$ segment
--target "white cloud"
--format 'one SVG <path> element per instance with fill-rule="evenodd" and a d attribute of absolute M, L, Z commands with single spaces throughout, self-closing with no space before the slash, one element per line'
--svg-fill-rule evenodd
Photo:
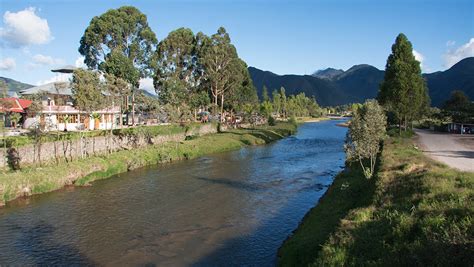
<path fill-rule="evenodd" d="M 423 63 L 424 63 L 425 58 L 423 54 L 420 53 L 415 50 L 413 50 L 413 54 L 416 60 L 420 62 L 420 66 L 423 71 L 425 67 Z"/>
<path fill-rule="evenodd" d="M 38 55 L 33 56 L 33 61 L 35 64 L 42 65 L 51 65 L 64 64 L 64 60 L 63 60 L 59 58 L 54 58 L 50 56 L 46 56 L 41 54 L 36 54 Z"/>
<path fill-rule="evenodd" d="M 140 78 L 140 83 L 139 88 L 142 89 L 143 89 L 153 94 L 156 94 L 155 91 L 153 83 L 153 79 L 151 78 L 142 78 L 141 80 Z"/>
<path fill-rule="evenodd" d="M 445 62 L 444 65 L 447 68 L 449 68 L 461 60 L 467 57 L 471 57 L 474 56 L 474 37 L 470 39 L 468 43 L 462 45 L 456 49 L 449 49 L 443 56 Z"/>
<path fill-rule="evenodd" d="M 446 42 L 446 46 L 448 47 L 453 46 L 457 43 L 453 40 L 449 40 Z"/>
<path fill-rule="evenodd" d="M 52 38 L 47 20 L 36 15 L 36 8 L 30 7 L 16 13 L 14 12 L 6 11 L 3 17 L 4 27 L 0 29 L 0 37 L 9 45 L 13 47 L 22 47 L 34 44 L 44 44 L 49 42 Z"/>
<path fill-rule="evenodd" d="M 80 68 L 87 68 L 86 64 L 84 62 L 85 58 L 84 56 L 80 56 L 76 59 L 75 63 L 75 67 Z"/>
<path fill-rule="evenodd" d="M 7 57 L 7 58 L 0 59 L 0 70 L 7 71 L 14 69 L 16 67 L 16 63 L 14 58 Z"/>
<path fill-rule="evenodd" d="M 72 78 L 72 74 L 64 73 L 59 73 L 54 76 L 50 78 L 45 80 L 41 80 L 36 82 L 36 85 L 41 85 L 54 82 L 63 82 L 70 81 Z"/>

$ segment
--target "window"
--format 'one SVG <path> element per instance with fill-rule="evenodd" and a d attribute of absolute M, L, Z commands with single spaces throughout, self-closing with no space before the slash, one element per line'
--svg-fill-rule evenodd
<path fill-rule="evenodd" d="M 66 115 L 64 114 L 57 114 L 56 116 L 58 124 L 59 123 L 65 123 L 65 119 Z"/>
<path fill-rule="evenodd" d="M 79 123 L 84 123 L 87 118 L 89 118 L 89 115 L 85 114 L 80 114 L 79 119 Z"/>
<path fill-rule="evenodd" d="M 59 123 L 64 123 L 66 122 L 66 118 L 68 118 L 68 123 L 76 123 L 77 117 L 77 115 L 75 114 L 57 114 L 56 116 L 58 124 Z"/>

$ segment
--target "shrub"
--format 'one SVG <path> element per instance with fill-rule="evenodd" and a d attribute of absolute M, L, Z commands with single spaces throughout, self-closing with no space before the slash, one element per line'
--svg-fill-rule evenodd
<path fill-rule="evenodd" d="M 358 161 L 360 164 L 366 178 L 370 178 L 373 176 L 377 155 L 380 150 L 380 143 L 385 136 L 386 130 L 386 117 L 382 108 L 376 100 L 367 100 L 362 107 L 357 110 L 354 114 L 350 124 L 345 147 L 347 157 L 349 161 Z M 364 161 L 369 161 L 370 163 L 368 167 L 366 167 Z"/>
<path fill-rule="evenodd" d="M 275 126 L 276 124 L 276 120 L 271 116 L 269 116 L 268 119 L 268 124 L 271 126 Z"/>
<path fill-rule="evenodd" d="M 288 121 L 290 124 L 297 125 L 296 118 L 293 116 L 291 116 Z"/>

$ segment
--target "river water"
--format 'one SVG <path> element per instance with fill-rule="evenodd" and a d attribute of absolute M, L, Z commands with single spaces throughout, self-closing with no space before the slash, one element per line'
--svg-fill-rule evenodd
<path fill-rule="evenodd" d="M 212 155 L 193 160 L 135 170 L 106 180 L 95 182 L 92 187 L 72 187 L 52 193 L 35 196 L 10 203 L 4 208 L 0 208 L 0 265 L 88 265 L 227 266 L 231 265 L 270 266 L 275 264 L 277 249 L 301 220 L 307 211 L 316 204 L 338 172 L 342 170 L 345 158 L 343 148 L 346 129 L 335 125 L 339 122 L 334 120 L 317 123 L 307 123 L 300 126 L 296 135 L 265 146 L 251 147 L 232 152 Z"/>

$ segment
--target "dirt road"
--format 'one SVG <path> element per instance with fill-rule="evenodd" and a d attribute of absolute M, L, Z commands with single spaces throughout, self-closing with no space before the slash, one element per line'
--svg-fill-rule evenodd
<path fill-rule="evenodd" d="M 415 131 L 419 137 L 418 142 L 423 151 L 428 155 L 436 160 L 444 163 L 451 167 L 464 171 L 474 172 L 474 135 L 463 135 L 453 134 L 437 133 L 425 130 L 415 130 Z"/>

